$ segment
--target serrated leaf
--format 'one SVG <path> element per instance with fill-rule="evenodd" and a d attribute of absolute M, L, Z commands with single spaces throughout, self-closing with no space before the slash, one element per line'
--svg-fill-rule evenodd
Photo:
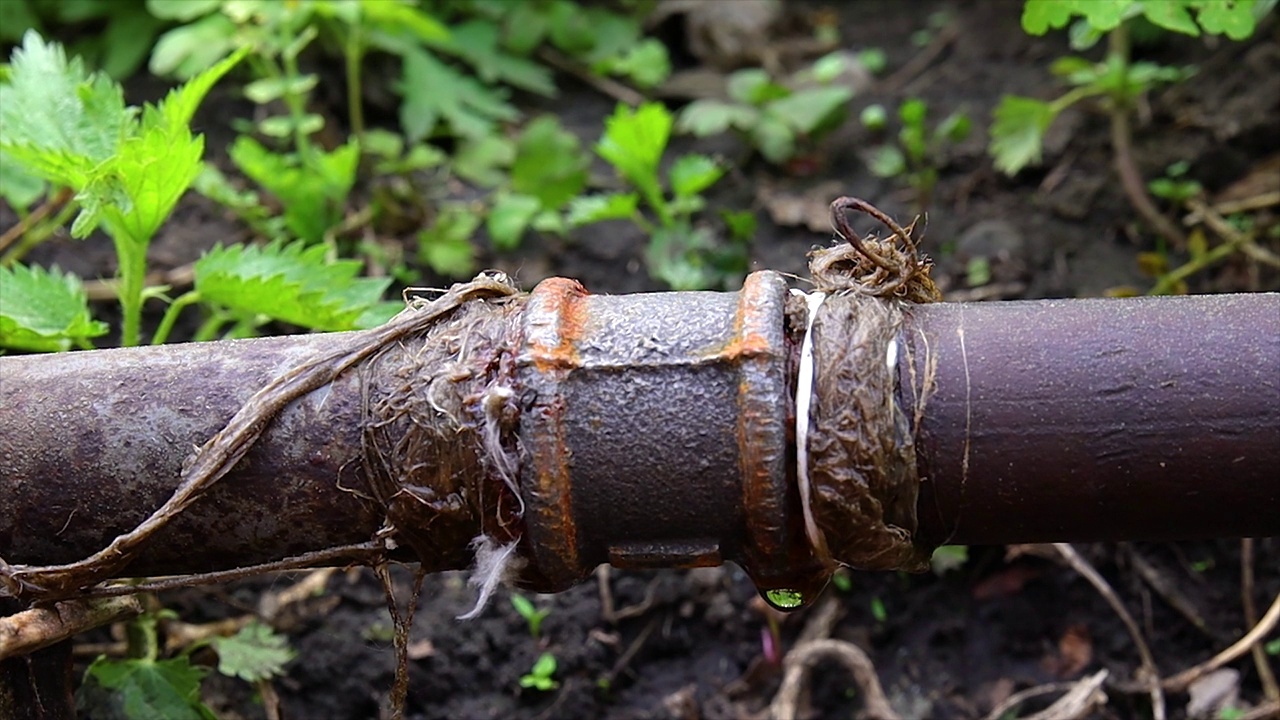
<path fill-rule="evenodd" d="M 681 157 L 672 164 L 668 176 L 671 188 L 677 197 L 694 197 L 718 181 L 724 175 L 724 170 L 712 158 L 702 155 L 692 154 Z"/>
<path fill-rule="evenodd" d="M 614 193 L 579 197 L 570 201 L 565 221 L 571 228 L 611 220 L 632 219 L 638 211 L 639 196 L 634 193 Z"/>
<path fill-rule="evenodd" d="M 536 197 L 518 194 L 501 194 L 496 200 L 487 217 L 486 227 L 495 247 L 501 250 L 511 250 L 517 247 L 526 229 L 541 208 L 541 203 Z"/>
<path fill-rule="evenodd" d="M 189 78 L 212 66 L 232 52 L 236 45 L 236 24 L 222 13 L 214 13 L 189 24 L 179 26 L 162 34 L 155 44 L 148 66 L 151 73 L 160 76 L 170 76 L 182 79 Z"/>
<path fill-rule="evenodd" d="M 1044 35 L 1048 30 L 1065 27 L 1075 15 L 1084 16 L 1089 24 L 1100 31 L 1108 31 L 1117 27 L 1136 4 L 1133 0 L 1026 0 L 1023 10 L 1021 22 L 1024 30 L 1031 35 Z"/>
<path fill-rule="evenodd" d="M 86 671 L 100 686 L 120 693 L 125 716 L 131 720 L 144 720 L 158 718 L 169 720 L 216 720 L 216 716 L 200 701 L 200 682 L 208 670 L 191 665 L 186 656 L 166 660 L 150 660 L 146 659 L 112 660 L 100 656 Z"/>
<path fill-rule="evenodd" d="M 532 121 L 524 129 L 517 143 L 516 156 L 510 172 L 512 187 L 516 192 L 537 197 L 545 208 L 559 208 L 582 192 L 586 185 L 590 159 L 583 150 L 577 136 L 565 129 L 555 116 L 543 116 Z"/>
<path fill-rule="evenodd" d="M 68 350 L 74 342 L 104 335 L 108 330 L 107 325 L 93 320 L 89 312 L 86 295 L 80 280 L 73 274 L 16 264 L 10 268 L 0 267 L 0 346 L 28 351 L 47 352 Z"/>
<path fill-rule="evenodd" d="M 420 41 L 447 41 L 450 36 L 449 29 L 439 21 L 414 6 L 412 2 L 379 0 L 362 0 L 359 4 L 360 10 L 369 24 L 387 31 L 406 30 Z"/>
<path fill-rule="evenodd" d="M 196 110 L 214 84 L 228 72 L 248 53 L 244 49 L 200 73 L 182 86 L 171 91 L 158 106 L 146 106 L 138 132 L 122 140 L 113 158 L 98 168 L 92 181 L 77 197 L 86 208 L 73 227 L 73 235 L 84 236 L 100 216 L 114 236 L 130 238 L 136 244 L 147 244 L 200 172 L 204 138 L 192 135 L 189 124 Z"/>
<path fill-rule="evenodd" d="M 492 134 L 495 123 L 515 121 L 520 113 L 506 101 L 506 92 L 500 88 L 488 88 L 475 79 L 460 73 L 421 49 L 411 48 L 404 54 L 403 79 L 399 89 L 404 99 L 400 112 L 401 127 L 410 143 L 431 136 L 441 121 L 447 122 L 453 134 L 466 137 L 474 137 Z"/>
<path fill-rule="evenodd" d="M 110 170 L 89 186 L 79 198 L 83 203 L 86 195 L 96 195 L 100 200 L 100 215 L 113 237 L 126 237 L 136 244 L 145 245 L 165 221 L 180 198 L 190 186 L 200 171 L 203 152 L 203 138 L 193 138 L 185 127 L 171 134 L 162 127 L 151 127 L 139 136 L 126 139 L 110 164 Z M 85 229 L 81 227 L 78 236 L 83 236 Z"/>
<path fill-rule="evenodd" d="M 453 161 L 453 171 L 460 177 L 481 186 L 492 187 L 501 183 L 506 177 L 505 168 L 510 166 L 516 157 L 516 144 L 505 136 L 495 134 L 475 137 L 463 141 L 457 149 Z"/>
<path fill-rule="evenodd" d="M 680 113 L 676 126 L 677 132 L 693 134 L 697 137 L 705 137 L 726 132 L 731 129 L 746 130 L 753 126 L 759 116 L 759 112 L 755 108 L 732 104 L 712 99 L 698 99 L 686 106 Z"/>
<path fill-rule="evenodd" d="M 103 74 L 88 74 L 79 58 L 68 60 L 62 47 L 55 43 L 46 43 L 33 30 L 24 35 L 23 46 L 15 51 L 12 58 L 9 83 L 0 85 L 0 148 L 34 174 L 50 182 L 80 190 L 88 184 L 99 164 L 114 155 L 130 121 L 130 113 L 126 111 L 121 88 Z"/>
<path fill-rule="evenodd" d="M 7 156 L 4 152 L 0 150 L 0 195 L 15 211 L 24 212 L 42 195 L 46 192 L 47 185 L 43 180 L 24 169 L 20 163 Z"/>
<path fill-rule="evenodd" d="M 195 286 L 202 300 L 242 316 L 262 315 L 302 327 L 330 331 L 355 329 L 362 315 L 379 300 L 390 282 L 390 278 L 359 278 L 361 264 L 354 260 L 326 261 L 327 248 L 323 245 L 308 246 L 302 240 L 287 244 L 277 241 L 265 246 L 239 246 L 215 247 L 194 265 Z"/>
<path fill-rule="evenodd" d="M 629 77 L 637 86 L 644 88 L 654 88 L 661 84 L 671 75 L 671 63 L 666 46 L 660 40 L 649 38 L 630 47 L 620 56 L 599 61 L 592 66 L 596 71 Z"/>
<path fill-rule="evenodd" d="M 359 160 L 359 147 L 354 139 L 329 153 L 317 151 L 312 154 L 312 163 L 304 167 L 296 156 L 272 153 L 259 143 L 248 136 L 239 136 L 230 151 L 231 158 L 241 170 L 263 188 L 278 198 L 283 206 L 286 225 L 296 236 L 312 242 L 319 242 L 329 230 L 340 221 L 345 202 L 354 184 Z"/>
<path fill-rule="evenodd" d="M 218 670 L 223 675 L 239 678 L 252 683 L 283 675 L 285 665 L 295 658 L 296 654 L 289 646 L 287 638 L 274 632 L 272 628 L 262 623 L 252 622 L 239 630 L 235 635 L 228 637 L 217 637 L 210 643 L 219 655 Z"/>
<path fill-rule="evenodd" d="M 1041 160 L 1043 136 L 1056 116 L 1054 109 L 1047 103 L 1024 97 L 1005 95 L 994 112 L 989 151 L 997 168 L 1011 177 L 1028 165 L 1037 163 Z"/>
<path fill-rule="evenodd" d="M 461 277 L 471 274 L 474 269 L 474 248 L 472 237 L 482 221 L 480 216 L 465 205 L 453 204 L 442 207 L 434 223 L 418 235 L 418 257 L 437 273 L 454 277 Z"/>
<path fill-rule="evenodd" d="M 478 77 L 487 84 L 504 83 L 547 97 L 556 96 L 556 88 L 549 69 L 542 65 L 504 52 L 499 46 L 499 29 L 496 24 L 482 20 L 472 20 L 451 27 L 449 39 L 431 44 L 435 47 L 457 57 L 473 67 Z"/>
<path fill-rule="evenodd" d="M 664 105 L 657 103 L 646 103 L 633 110 L 625 105 L 619 105 L 607 120 L 604 135 L 596 145 L 596 152 L 614 167 L 619 174 L 650 196 L 658 196 L 661 191 L 657 179 L 658 166 L 669 140 L 674 118 Z"/>

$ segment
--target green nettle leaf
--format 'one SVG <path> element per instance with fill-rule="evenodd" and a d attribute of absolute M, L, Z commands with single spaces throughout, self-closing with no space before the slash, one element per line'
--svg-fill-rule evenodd
<path fill-rule="evenodd" d="M 303 240 L 287 244 L 277 241 L 265 246 L 243 246 L 216 247 L 195 263 L 195 288 L 203 301 L 246 317 L 260 315 L 302 327 L 330 331 L 356 329 L 368 309 L 378 303 L 390 282 L 389 278 L 359 278 L 361 263 L 354 260 L 326 261 L 327 248 L 323 245 L 307 245 Z"/>
<path fill-rule="evenodd" d="M 200 701 L 200 682 L 208 670 L 191 665 L 187 656 L 166 660 L 143 659 L 113 660 L 101 656 L 88 668 L 88 675 L 105 688 L 121 694 L 125 716 L 133 720 L 148 718 L 165 718 L 169 720 L 216 720 L 216 716 Z"/>
<path fill-rule="evenodd" d="M 621 56 L 603 59 L 592 67 L 597 71 L 627 76 L 637 85 L 644 88 L 653 88 L 664 82 L 671 74 L 671 65 L 668 51 L 665 45 L 657 39 L 650 38 L 629 47 Z"/>
<path fill-rule="evenodd" d="M 691 154 L 683 156 L 674 162 L 669 171 L 668 175 L 671 188 L 677 197 L 689 197 L 696 196 L 719 180 L 725 172 L 712 158 L 702 155 Z"/>
<path fill-rule="evenodd" d="M 586 186 L 590 159 L 582 149 L 577 136 L 563 128 L 555 116 L 543 116 L 532 121 L 524 129 L 518 141 L 516 155 L 510 174 L 512 187 L 516 192 L 537 197 L 545 208 L 559 208 L 582 192 Z"/>
<path fill-rule="evenodd" d="M 596 146 L 596 152 L 609 163 L 626 179 L 649 194 L 657 195 L 661 192 L 657 180 L 658 166 L 669 140 L 674 118 L 662 103 L 646 103 L 633 110 L 621 104 L 607 120 L 605 133 Z"/>
<path fill-rule="evenodd" d="M 21 163 L 8 157 L 4 152 L 0 150 L 0 196 L 14 209 L 20 212 L 24 212 L 34 204 L 46 191 L 47 185 L 43 180 L 24 169 Z"/>
<path fill-rule="evenodd" d="M 1043 136 L 1056 116 L 1054 109 L 1047 103 L 1024 97 L 1005 95 L 994 112 L 994 120 L 991 130 L 992 137 L 989 149 L 998 169 L 1011 176 L 1028 165 L 1037 163 L 1041 160 Z"/>
<path fill-rule="evenodd" d="M 289 646 L 286 636 L 275 633 L 270 626 L 255 622 L 245 626 L 233 636 L 216 638 L 210 642 L 219 655 L 218 671 L 224 675 L 239 678 L 251 683 L 276 677 L 284 674 L 284 666 L 297 655 Z"/>
<path fill-rule="evenodd" d="M 723 133 L 731 129 L 747 130 L 755 124 L 759 117 L 759 111 L 752 107 L 728 103 L 712 99 L 699 99 L 689 104 L 680 113 L 675 127 L 678 132 L 692 134 L 700 138 Z"/>
<path fill-rule="evenodd" d="M 841 87 L 823 87 L 799 91 L 787 97 L 771 102 L 768 107 L 770 113 L 780 118 L 798 133 L 807 135 L 841 117 L 854 94 L 850 89 Z"/>
<path fill-rule="evenodd" d="M 76 342 L 103 335 L 108 331 L 108 325 L 93 320 L 89 312 L 86 295 L 79 279 L 72 274 L 17 264 L 10 268 L 0 267 L 0 346 L 27 351 L 48 352 L 67 350 Z"/>
<path fill-rule="evenodd" d="M 419 48 L 408 48 L 404 54 L 403 81 L 399 86 L 404 98 L 400 112 L 401 125 L 410 143 L 430 136 L 441 122 L 447 122 L 453 134 L 466 137 L 474 137 L 493 134 L 496 122 L 510 122 L 519 118 L 519 112 L 507 102 L 505 91 L 500 88 L 489 88 L 475 79 L 461 73 Z"/>
<path fill-rule="evenodd" d="M 478 185 L 486 187 L 493 187 L 499 184 L 506 178 L 506 173 L 501 170 L 510 166 L 516 158 L 516 144 L 503 135 L 486 135 L 467 139 L 458 146 L 453 159 L 453 171 L 460 177 Z"/>
<path fill-rule="evenodd" d="M 544 66 L 526 59 L 507 54 L 499 48 L 499 28 L 493 23 L 481 20 L 473 20 L 453 26 L 447 41 L 431 43 L 436 47 L 463 60 L 474 68 L 478 77 L 487 84 L 502 82 L 543 96 L 552 97 L 556 96 L 556 89 L 550 70 Z"/>
<path fill-rule="evenodd" d="M 172 76 L 181 79 L 189 78 L 212 66 L 235 49 L 237 28 L 233 21 L 221 13 L 214 13 L 189 24 L 179 26 L 161 35 L 154 48 L 148 66 L 151 73 L 160 76 Z"/>
<path fill-rule="evenodd" d="M 570 201 L 566 219 L 569 226 L 576 227 L 611 220 L 622 220 L 634 218 L 638 212 L 639 195 L 632 193 L 615 193 L 578 197 Z"/>
<path fill-rule="evenodd" d="M 518 246 L 525 231 L 541 208 L 542 204 L 537 197 L 517 194 L 502 194 L 496 200 L 487 217 L 486 226 L 494 245 L 501 250 L 511 250 Z"/>
<path fill-rule="evenodd" d="M 88 74 L 79 58 L 68 61 L 63 47 L 54 43 L 46 44 L 36 32 L 30 30 L 24 37 L 22 46 L 13 53 L 9 83 L 0 85 L 0 126 L 5 130 L 0 137 L 0 149 L 34 174 L 52 183 L 80 190 L 87 186 L 101 163 L 114 155 L 130 121 L 120 87 L 103 74 Z"/>
<path fill-rule="evenodd" d="M 418 257 L 436 272 L 446 276 L 461 277 L 471 274 L 474 269 L 474 249 L 472 237 L 481 224 L 481 216 L 465 204 L 456 203 L 443 206 L 433 225 L 418 234 Z"/>
<path fill-rule="evenodd" d="M 297 156 L 272 153 L 259 143 L 248 136 L 239 136 L 230 151 L 231 158 L 241 170 L 263 188 L 278 198 L 283 206 L 286 225 L 298 237 L 316 243 L 340 221 L 345 201 L 354 184 L 359 160 L 359 147 L 355 139 L 329 153 L 316 152 L 310 165 L 304 167 Z"/>
<path fill-rule="evenodd" d="M 373 1 L 365 0 L 359 3 L 359 9 L 368 24 L 387 32 L 407 31 L 417 39 L 424 42 L 449 40 L 450 35 L 449 29 L 437 20 L 419 9 L 410 2 L 396 1 Z"/>
<path fill-rule="evenodd" d="M 204 138 L 192 135 L 188 125 L 196 110 L 214 84 L 240 61 L 248 51 L 242 50 L 201 73 L 181 87 L 171 91 L 158 106 L 146 106 L 141 124 L 120 143 L 114 156 L 98 168 L 93 179 L 76 198 L 85 206 L 73 226 L 73 236 L 86 236 L 100 218 L 114 237 L 145 246 L 164 222 L 201 170 Z"/>

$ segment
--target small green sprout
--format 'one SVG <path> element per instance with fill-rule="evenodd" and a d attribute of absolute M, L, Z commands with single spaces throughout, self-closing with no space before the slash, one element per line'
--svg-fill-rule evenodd
<path fill-rule="evenodd" d="M 550 653 L 542 653 L 535 662 L 529 673 L 521 677 L 520 686 L 524 688 L 532 688 L 545 692 L 553 690 L 559 687 L 559 682 L 553 678 L 557 668 L 557 661 L 554 655 Z"/>
<path fill-rule="evenodd" d="M 551 613 L 550 609 L 538 609 L 531 600 L 520 594 L 512 594 L 511 603 L 519 615 L 526 620 L 531 637 L 540 638 L 540 631 L 543 620 Z"/>
<path fill-rule="evenodd" d="M 873 597 L 870 603 L 870 608 L 872 616 L 877 622 L 882 624 L 886 622 L 888 615 L 886 607 L 882 599 L 878 597 Z"/>

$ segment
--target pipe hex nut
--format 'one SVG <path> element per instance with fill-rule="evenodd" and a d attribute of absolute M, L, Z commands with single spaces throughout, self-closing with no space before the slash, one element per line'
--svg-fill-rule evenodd
<path fill-rule="evenodd" d="M 762 590 L 794 587 L 797 568 L 826 580 L 811 557 L 795 557 L 806 544 L 796 533 L 788 435 L 789 391 L 784 311 L 786 285 L 778 273 L 762 272 L 749 275 L 740 293 L 683 292 L 614 296 L 591 296 L 575 281 L 554 277 L 536 287 L 524 311 L 524 344 L 518 359 L 519 384 L 523 389 L 520 435 L 523 447 L 522 483 L 530 560 L 522 582 L 543 591 L 559 591 L 585 578 L 597 565 L 607 562 L 619 568 L 698 567 L 733 561 L 743 566 Z"/>

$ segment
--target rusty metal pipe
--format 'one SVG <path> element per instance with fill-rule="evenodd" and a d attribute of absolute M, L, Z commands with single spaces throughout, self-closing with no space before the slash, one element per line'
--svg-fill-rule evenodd
<path fill-rule="evenodd" d="M 927 305 L 914 308 L 910 325 L 923 331 L 938 359 L 938 390 L 926 403 L 920 456 L 923 484 L 919 506 L 921 530 L 928 540 L 976 544 L 1073 540 L 1149 540 L 1280 535 L 1280 296 L 1271 293 L 1163 298 L 1094 299 Z M 921 335 L 908 331 L 907 337 L 922 355 Z"/>
<path fill-rule="evenodd" d="M 921 472 L 920 535 L 930 543 L 1280 535 L 1280 295 L 1232 295 L 1151 300 L 1083 300 L 913 306 L 904 325 L 902 374 L 932 355 L 937 360 L 937 386 L 923 408 L 918 457 Z M 563 278 L 543 282 L 527 300 L 509 351 L 515 363 L 525 534 L 519 551 L 529 560 L 521 581 L 536 590 L 562 590 L 603 561 L 626 567 L 689 566 L 735 561 L 763 588 L 818 589 L 829 571 L 813 558 L 800 524 L 791 429 L 795 336 L 787 331 L 784 282 L 773 273 L 756 273 L 739 293 L 667 293 L 595 297 Z M 190 450 L 218 431 L 246 398 L 275 374 L 343 338 L 320 335 L 0 359 L 0 556 L 10 563 L 51 564 L 84 557 L 137 523 L 171 493 Z M 238 466 L 149 545 L 128 571 L 140 575 L 200 572 L 255 563 L 368 539 L 385 521 L 370 505 L 361 455 L 361 377 L 352 373 L 294 403 L 277 418 Z M 452 535 L 449 550 L 427 564 L 430 571 L 462 567 L 470 556 Z"/>

